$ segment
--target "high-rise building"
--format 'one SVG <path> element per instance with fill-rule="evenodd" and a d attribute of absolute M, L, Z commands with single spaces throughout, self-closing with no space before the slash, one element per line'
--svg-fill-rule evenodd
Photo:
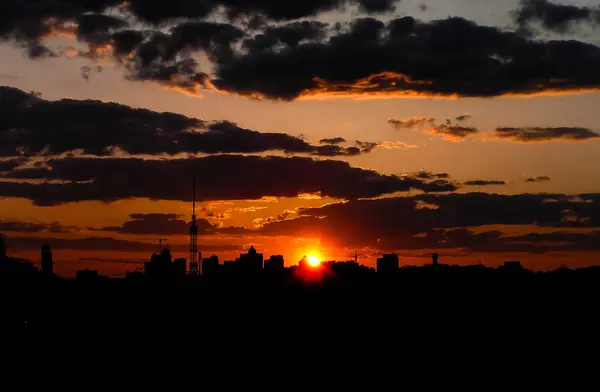
<path fill-rule="evenodd" d="M 264 266 L 265 270 L 283 270 L 284 268 L 284 257 L 281 255 L 274 255 L 264 262 Z"/>
<path fill-rule="evenodd" d="M 432 256 L 432 264 L 434 265 L 438 265 L 438 255 L 437 253 L 433 253 Z"/>
<path fill-rule="evenodd" d="M 186 274 L 186 266 L 187 260 L 184 258 L 178 258 L 173 261 L 172 270 L 173 276 L 177 278 L 185 278 Z"/>
<path fill-rule="evenodd" d="M 204 258 L 202 261 L 202 275 L 205 276 L 212 276 L 219 272 L 219 260 L 218 256 L 214 255 L 212 255 L 212 256 L 208 258 Z"/>
<path fill-rule="evenodd" d="M 41 248 L 41 272 L 45 275 L 52 275 L 53 273 L 53 258 L 51 248 L 49 245 L 43 245 Z"/>
<path fill-rule="evenodd" d="M 399 258 L 397 254 L 386 254 L 381 258 L 377 258 L 377 272 L 384 273 L 388 273 L 396 271 L 399 269 Z"/>
<path fill-rule="evenodd" d="M 252 245 L 247 254 L 240 254 L 240 257 L 236 261 L 237 266 L 239 270 L 246 271 L 254 271 L 263 269 L 263 253 L 258 253 Z"/>

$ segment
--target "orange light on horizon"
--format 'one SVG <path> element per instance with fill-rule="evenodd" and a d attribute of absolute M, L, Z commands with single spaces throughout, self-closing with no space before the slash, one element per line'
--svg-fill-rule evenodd
<path fill-rule="evenodd" d="M 314 255 L 310 255 L 307 259 L 309 266 L 315 268 L 319 267 L 321 263 L 321 261 L 318 256 Z"/>

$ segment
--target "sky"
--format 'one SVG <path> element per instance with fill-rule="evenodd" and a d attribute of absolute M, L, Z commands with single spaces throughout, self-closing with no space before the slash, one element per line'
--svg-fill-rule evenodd
<path fill-rule="evenodd" d="M 0 4 L 0 200 L 0 232 L 5 237 L 9 254 L 38 263 L 41 244 L 52 245 L 57 273 L 70 277 L 79 269 L 94 269 L 109 276 L 123 276 L 159 250 L 159 239 L 165 237 L 175 257 L 189 257 L 189 224 L 192 212 L 192 177 L 197 176 L 199 248 L 205 258 L 215 253 L 223 260 L 233 259 L 253 245 L 267 257 L 281 253 L 290 266 L 309 253 L 325 259 L 347 260 L 357 252 L 362 263 L 373 266 L 381 254 L 397 252 L 403 265 L 423 265 L 435 251 L 444 263 L 497 265 L 516 259 L 537 270 L 600 265 L 600 37 L 600 8 L 595 0 L 528 1 L 458 0 L 316 0 L 306 1 L 236 0 L 158 1 L 8 0 Z"/>

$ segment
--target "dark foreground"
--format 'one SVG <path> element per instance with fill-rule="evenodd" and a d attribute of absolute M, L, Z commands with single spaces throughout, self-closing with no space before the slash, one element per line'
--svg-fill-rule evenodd
<path fill-rule="evenodd" d="M 220 390 L 274 387 L 280 389 L 386 390 L 401 385 L 419 390 L 434 386 L 471 385 L 481 390 L 488 385 L 512 390 L 523 376 L 542 378 L 531 385 L 532 390 L 564 373 L 570 364 L 583 371 L 596 363 L 600 278 L 592 269 L 585 274 L 568 272 L 541 276 L 533 274 L 470 276 L 433 275 L 405 278 L 380 277 L 363 280 L 339 280 L 311 283 L 274 278 L 227 279 L 210 283 L 196 278 L 178 282 L 102 279 L 91 281 L 70 281 L 41 278 L 1 282 L 3 355 L 15 364 L 39 367 L 52 373 L 55 381 L 78 379 L 81 385 L 134 378 L 135 386 L 156 384 L 168 390 L 201 385 Z M 8 345 L 16 346 L 19 358 L 6 354 Z M 38 377 L 30 380 L 49 382 Z M 166 377 L 166 385 L 157 383 Z"/>

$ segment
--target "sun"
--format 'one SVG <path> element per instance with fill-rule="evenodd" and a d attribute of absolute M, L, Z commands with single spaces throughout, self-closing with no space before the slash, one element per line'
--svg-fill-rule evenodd
<path fill-rule="evenodd" d="M 309 266 L 313 267 L 314 268 L 319 266 L 321 262 L 319 258 L 315 255 L 309 255 L 307 259 Z"/>

